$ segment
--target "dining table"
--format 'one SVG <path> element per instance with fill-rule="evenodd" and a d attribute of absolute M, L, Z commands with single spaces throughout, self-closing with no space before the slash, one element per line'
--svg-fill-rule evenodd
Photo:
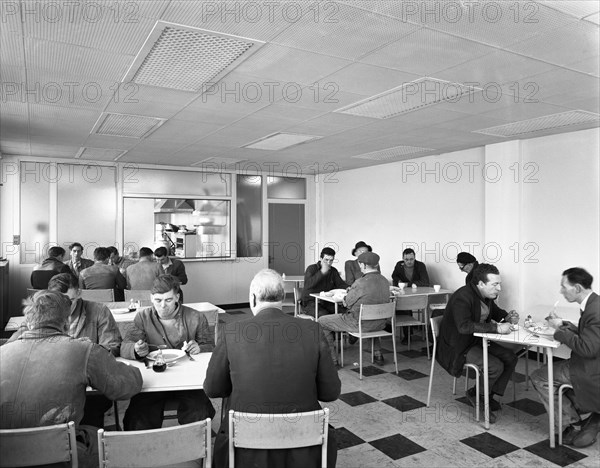
<path fill-rule="evenodd" d="M 329 295 L 327 291 L 323 293 L 312 293 L 309 295 L 315 299 L 315 320 L 318 320 L 318 305 L 320 300 L 332 303 L 334 304 L 334 313 L 338 315 L 338 305 L 342 303 L 344 299 L 345 295 L 339 294 L 335 294 Z"/>
<path fill-rule="evenodd" d="M 485 429 L 489 429 L 490 425 L 489 420 L 489 391 L 488 368 L 488 341 L 493 341 L 501 343 L 507 343 L 529 347 L 534 346 L 542 348 L 547 352 L 547 360 L 549 408 L 548 414 L 549 420 L 549 430 L 550 448 L 555 448 L 554 406 L 553 363 L 553 350 L 562 345 L 545 332 L 534 332 L 532 328 L 526 328 L 522 325 L 518 325 L 517 329 L 508 334 L 486 333 L 474 333 L 474 336 L 482 338 L 484 377 L 484 425 Z"/>
<path fill-rule="evenodd" d="M 448 300 L 453 291 L 441 288 L 437 290 L 432 287 L 420 287 L 400 288 L 391 286 L 390 289 L 396 303 L 397 307 L 404 302 L 412 303 L 410 299 L 421 296 L 427 296 L 427 304 L 424 310 L 424 320 L 426 331 L 429 327 L 430 311 L 431 302 L 430 302 L 431 298 L 440 296 L 445 304 Z M 425 333 L 425 338 L 428 360 L 431 359 L 428 333 Z"/>

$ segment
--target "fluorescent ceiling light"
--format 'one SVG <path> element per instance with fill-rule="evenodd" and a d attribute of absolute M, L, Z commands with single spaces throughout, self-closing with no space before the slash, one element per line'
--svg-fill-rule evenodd
<path fill-rule="evenodd" d="M 279 150 L 310 141 L 322 138 L 322 136 L 286 133 L 282 133 L 278 132 L 265 137 L 242 147 L 244 148 L 266 150 Z"/>

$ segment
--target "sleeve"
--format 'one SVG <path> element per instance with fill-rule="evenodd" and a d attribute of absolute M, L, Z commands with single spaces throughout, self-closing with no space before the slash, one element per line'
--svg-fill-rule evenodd
<path fill-rule="evenodd" d="M 352 260 L 349 260 L 345 262 L 345 278 L 346 282 L 348 285 L 352 285 L 356 280 L 352 267 Z"/>
<path fill-rule="evenodd" d="M 455 321 L 458 331 L 461 334 L 471 335 L 474 333 L 494 333 L 498 330 L 496 324 L 488 322 L 481 323 L 473 321 L 471 314 L 471 309 L 472 305 L 468 298 L 468 297 L 461 295 L 455 299 L 452 309 Z"/>
<path fill-rule="evenodd" d="M 179 280 L 183 286 L 184 285 L 187 284 L 188 280 L 184 263 L 183 262 L 179 262 L 176 275 Z"/>
<path fill-rule="evenodd" d="M 499 323 L 500 321 L 504 319 L 508 316 L 508 312 L 505 310 L 501 308 L 493 301 L 491 302 L 490 311 L 490 315 L 492 319 Z"/>
<path fill-rule="evenodd" d="M 126 268 L 123 274 L 123 275 L 126 281 L 126 289 L 131 289 L 131 284 L 127 271 L 127 269 Z"/>
<path fill-rule="evenodd" d="M 117 358 L 120 354 L 120 350 L 122 338 L 118 327 L 112 314 L 106 305 L 102 305 L 98 315 L 98 321 L 97 325 L 98 335 L 98 344 L 106 348 Z"/>
<path fill-rule="evenodd" d="M 87 376 L 89 385 L 93 388 L 97 390 L 111 400 L 125 400 L 130 398 L 141 391 L 143 380 L 139 369 L 121 362 L 116 361 L 114 357 L 102 347 L 94 344 L 90 352 L 87 365 Z"/>
<path fill-rule="evenodd" d="M 319 265 L 312 265 L 307 268 L 305 273 L 304 280 L 304 286 L 305 290 L 314 290 L 318 283 L 322 280 L 323 276 L 318 266 Z"/>
<path fill-rule="evenodd" d="M 568 324 L 561 327 L 554 333 L 554 338 L 569 347 L 577 355 L 588 359 L 597 358 L 600 354 L 600 312 L 593 312 L 588 315 L 584 313 L 580 319 L 582 322 L 578 328 L 578 332 L 572 331 Z"/>
<path fill-rule="evenodd" d="M 421 262 L 418 263 L 419 269 L 419 277 L 417 281 L 414 283 L 418 286 L 424 286 L 429 287 L 430 285 L 430 281 L 428 275 L 427 269 L 425 264 Z"/>
<path fill-rule="evenodd" d="M 200 348 L 200 352 L 209 352 L 213 351 L 214 347 L 214 335 L 210 331 L 209 325 L 205 315 L 201 313 L 197 313 L 198 322 L 195 335 L 193 338 L 198 344 Z"/>
<path fill-rule="evenodd" d="M 339 397 L 341 390 L 341 383 L 331 357 L 330 350 L 321 326 L 317 324 L 320 338 L 319 343 L 319 357 L 317 373 L 317 397 L 319 401 L 327 402 L 334 401 Z"/>
<path fill-rule="evenodd" d="M 361 298 L 361 292 L 360 288 L 357 287 L 357 283 L 354 283 L 350 288 L 345 298 L 345 302 L 346 306 L 347 309 L 351 309 L 356 302 Z"/>
<path fill-rule="evenodd" d="M 349 286 L 341 277 L 338 270 L 334 268 L 332 268 L 332 272 L 334 285 L 336 289 L 347 289 Z"/>
<path fill-rule="evenodd" d="M 227 343 L 224 335 L 222 336 L 212 355 L 209 363 L 203 388 L 207 396 L 211 398 L 224 397 L 231 395 L 232 389 L 232 385 L 229 360 L 227 350 Z"/>
<path fill-rule="evenodd" d="M 79 288 L 82 289 L 86 289 L 85 284 L 84 278 L 82 276 L 80 272 L 79 279 Z"/>
<path fill-rule="evenodd" d="M 398 286 L 398 283 L 403 282 L 402 279 L 402 262 L 397 262 L 395 266 L 394 270 L 392 274 L 392 280 L 393 286 Z"/>
<path fill-rule="evenodd" d="M 119 289 L 126 289 L 127 283 L 127 281 L 120 272 L 118 268 L 116 268 L 115 271 L 116 274 L 115 277 L 116 284 Z"/>
<path fill-rule="evenodd" d="M 124 340 L 121 345 L 120 352 L 121 357 L 128 359 L 137 359 L 134 349 L 135 343 L 139 340 L 147 341 L 147 335 L 144 329 L 143 322 L 139 312 L 135 317 L 133 322 L 127 329 Z"/>
<path fill-rule="evenodd" d="M 72 273 L 71 270 L 68 265 L 64 264 L 62 268 L 61 266 L 60 273 Z"/>

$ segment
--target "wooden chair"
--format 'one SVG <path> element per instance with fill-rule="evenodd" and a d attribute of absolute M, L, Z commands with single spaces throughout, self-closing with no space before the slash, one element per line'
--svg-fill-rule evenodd
<path fill-rule="evenodd" d="M 427 404 L 429 408 L 431 395 L 436 353 L 437 347 L 437 341 L 439 333 L 440 324 L 443 318 L 441 315 L 430 319 L 433 339 L 433 351 L 432 355 L 428 389 Z M 476 398 L 475 417 L 476 421 L 479 421 L 479 404 L 480 400 L 479 391 L 479 376 L 480 370 L 475 364 L 465 363 L 462 369 L 466 369 L 465 390 L 466 391 L 468 387 L 469 373 L 470 368 L 475 372 L 476 386 Z M 456 386 L 457 378 L 454 376 L 453 385 L 453 395 L 456 395 Z"/>
<path fill-rule="evenodd" d="M 204 466 L 210 468 L 211 464 L 211 418 L 205 420 L 184 425 L 150 430 L 121 432 L 98 430 L 99 467 L 103 468 L 114 467 L 165 467 L 186 462 L 192 462 L 189 466 L 197 466 L 195 460 L 204 459 Z"/>
<path fill-rule="evenodd" d="M 426 319 L 427 319 L 428 299 L 426 295 L 422 295 L 418 296 L 403 296 L 396 299 L 396 311 L 416 311 L 421 317 L 420 319 L 415 318 L 411 315 L 400 315 L 396 317 L 396 327 L 410 327 L 417 326 L 422 327 L 425 339 L 428 359 L 430 358 L 429 349 L 429 340 L 427 332 Z M 409 332 L 408 335 L 408 350 L 410 350 L 411 337 Z"/>
<path fill-rule="evenodd" d="M 57 425 L 22 429 L 6 429 L 0 430 L 0 467 L 18 467 L 37 466 L 70 461 L 71 467 L 78 467 L 78 460 L 75 430 L 75 423 L 71 422 Z"/>
<path fill-rule="evenodd" d="M 114 289 L 81 289 L 81 299 L 97 302 L 114 302 Z"/>
<path fill-rule="evenodd" d="M 147 302 L 151 300 L 151 294 L 150 290 L 132 290 L 124 289 L 124 299 L 126 302 L 130 302 L 132 298 L 135 301 L 143 301 Z"/>
<path fill-rule="evenodd" d="M 325 408 L 320 410 L 300 413 L 278 414 L 263 414 L 229 411 L 229 468 L 235 468 L 235 448 L 262 449 L 288 449 L 321 445 L 321 468 L 327 468 L 327 453 L 329 409 Z"/>
<path fill-rule="evenodd" d="M 391 336 L 393 345 L 393 351 L 396 374 L 398 371 L 395 335 L 394 331 L 396 325 L 395 306 L 394 302 L 374 305 L 367 305 L 361 304 L 359 315 L 359 332 L 342 332 L 342 343 L 344 334 L 349 334 L 359 339 L 359 379 L 362 380 L 362 366 L 363 347 L 362 340 L 371 338 L 371 362 L 373 362 L 373 340 L 376 338 Z M 382 329 L 377 331 L 365 332 L 362 331 L 362 322 L 372 320 L 382 320 L 391 318 L 392 326 L 392 332 L 388 332 Z M 341 364 L 343 367 L 343 344 L 341 347 Z"/>

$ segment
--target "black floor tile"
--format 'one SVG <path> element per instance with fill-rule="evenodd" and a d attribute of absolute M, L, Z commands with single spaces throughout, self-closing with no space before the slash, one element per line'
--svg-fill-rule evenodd
<path fill-rule="evenodd" d="M 420 352 L 422 356 L 427 356 L 427 348 L 426 346 L 421 348 Z M 433 346 L 432 344 L 429 348 L 429 355 L 431 356 L 433 353 Z"/>
<path fill-rule="evenodd" d="M 385 371 L 380 368 L 373 366 L 364 366 L 362 372 L 363 376 L 368 377 L 370 376 L 386 374 L 386 371 Z M 359 368 L 358 366 L 350 370 L 359 373 Z"/>
<path fill-rule="evenodd" d="M 529 414 L 533 416 L 538 416 L 546 413 L 546 409 L 542 403 L 526 398 L 506 403 L 507 405 Z"/>
<path fill-rule="evenodd" d="M 397 354 L 400 354 L 408 358 L 414 359 L 415 358 L 421 358 L 422 356 L 421 352 L 413 349 L 409 350 L 411 351 L 405 350 L 407 351 L 401 351 Z"/>
<path fill-rule="evenodd" d="M 358 445 L 366 442 L 342 426 L 341 428 L 334 429 L 335 436 L 337 443 L 337 449 L 340 450 Z"/>
<path fill-rule="evenodd" d="M 426 406 L 426 404 L 406 395 L 401 396 L 388 399 L 381 401 L 401 411 L 409 411 Z"/>
<path fill-rule="evenodd" d="M 361 391 L 357 391 L 353 392 L 347 393 L 339 395 L 339 399 L 343 401 L 351 406 L 357 406 L 378 401 L 376 399 Z"/>
<path fill-rule="evenodd" d="M 422 452 L 426 450 L 426 449 L 415 443 L 401 434 L 397 434 L 395 435 L 369 442 L 374 447 L 382 452 L 390 458 L 396 460 Z"/>
<path fill-rule="evenodd" d="M 526 379 L 526 375 L 518 372 L 514 372 L 512 378 L 513 379 L 518 383 L 525 383 Z"/>
<path fill-rule="evenodd" d="M 468 401 L 466 397 L 467 396 L 462 396 L 464 397 L 456 398 L 455 400 L 460 402 L 468 406 L 472 406 L 471 405 Z M 480 400 L 480 405 L 483 406 L 483 399 Z"/>
<path fill-rule="evenodd" d="M 230 315 L 234 315 L 245 314 L 245 312 L 240 310 L 234 310 L 230 311 L 226 311 L 225 313 Z"/>
<path fill-rule="evenodd" d="M 397 375 L 402 378 L 409 381 L 426 377 L 428 377 L 429 376 L 413 369 L 404 369 L 399 371 L 396 375 Z"/>
<path fill-rule="evenodd" d="M 493 435 L 488 432 L 484 432 L 475 436 L 461 440 L 461 442 L 492 458 L 496 458 L 503 455 L 510 453 L 519 449 L 520 448 Z"/>
<path fill-rule="evenodd" d="M 581 460 L 587 456 L 566 446 L 558 446 L 558 442 L 553 450 L 549 445 L 549 440 L 544 440 L 533 445 L 523 448 L 526 450 L 550 462 L 563 467 Z"/>

